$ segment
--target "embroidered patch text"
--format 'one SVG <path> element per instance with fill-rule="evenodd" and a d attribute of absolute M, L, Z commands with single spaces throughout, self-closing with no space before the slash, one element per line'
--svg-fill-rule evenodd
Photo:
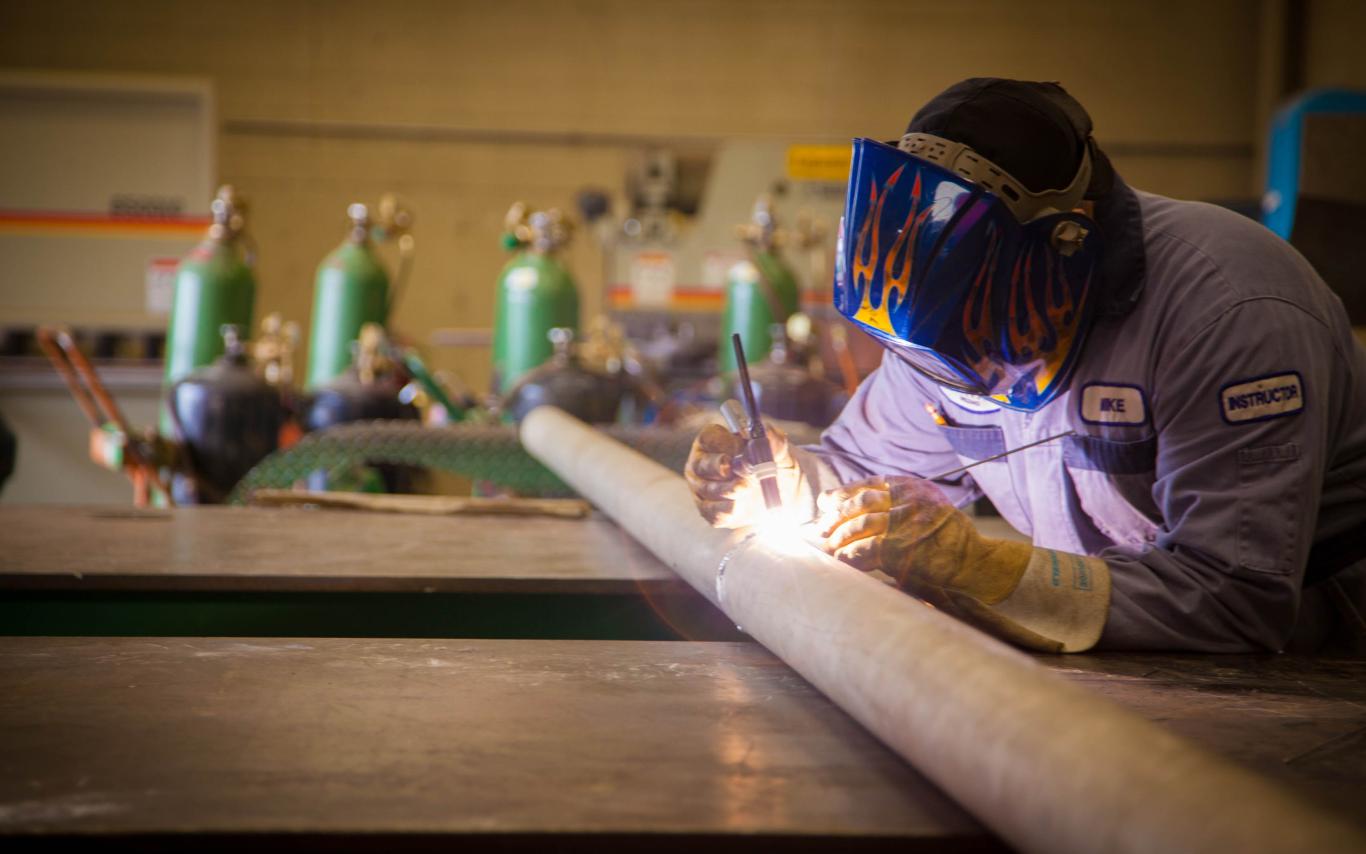
<path fill-rule="evenodd" d="M 1231 424 L 1245 423 L 1292 415 L 1303 410 L 1305 401 L 1303 381 L 1298 371 L 1236 381 L 1223 386 L 1220 391 L 1221 412 L 1225 421 Z"/>
<path fill-rule="evenodd" d="M 1147 422 L 1146 402 L 1143 390 L 1137 386 L 1129 385 L 1090 383 L 1082 389 L 1080 408 L 1083 421 L 1093 424 L 1140 425 Z"/>

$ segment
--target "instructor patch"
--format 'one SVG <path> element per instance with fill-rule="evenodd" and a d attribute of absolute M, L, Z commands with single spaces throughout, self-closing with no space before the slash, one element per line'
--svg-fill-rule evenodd
<path fill-rule="evenodd" d="M 1302 379 L 1298 371 L 1243 380 L 1223 386 L 1220 391 L 1220 401 L 1223 419 L 1230 424 L 1252 422 L 1295 414 L 1304 408 L 1304 391 Z"/>

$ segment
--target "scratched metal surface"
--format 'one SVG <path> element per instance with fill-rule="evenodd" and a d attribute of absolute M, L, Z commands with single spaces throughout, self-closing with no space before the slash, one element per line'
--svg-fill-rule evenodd
<path fill-rule="evenodd" d="M 599 514 L 584 520 L 487 516 L 440 517 L 290 508 L 198 507 L 171 510 L 39 505 L 0 505 L 0 590 L 281 591 L 563 593 L 685 592 L 688 586 L 621 529 Z M 976 520 L 988 536 L 1023 538 L 996 517 Z"/>
<path fill-rule="evenodd" d="M 0 505 L 0 589 L 55 590 L 450 592 L 521 593 L 583 593 L 682 592 L 688 587 L 627 534 L 600 515 L 583 520 L 486 516 L 442 517 L 286 508 L 198 507 L 166 511 L 83 507 Z"/>
<path fill-rule="evenodd" d="M 874 837 L 908 843 L 957 839 L 994 846 L 972 819 L 779 661 L 754 644 L 454 640 L 2 639 L 0 654 L 0 833 L 474 833 L 712 835 Z"/>
<path fill-rule="evenodd" d="M 1366 825 L 1366 660 L 1280 656 L 1122 655 L 1039 656 L 1049 668 L 1201 745 L 1287 784 L 1313 800 Z"/>
<path fill-rule="evenodd" d="M 493 641 L 54 639 L 0 639 L 0 833 L 552 834 L 666 837 L 872 838 L 904 842 L 994 845 L 967 816 L 765 651 L 752 644 Z M 1366 663 L 1278 657 L 1096 655 L 1039 658 L 1049 668 L 1228 758 L 1263 772 L 1359 822 L 1366 789 Z"/>

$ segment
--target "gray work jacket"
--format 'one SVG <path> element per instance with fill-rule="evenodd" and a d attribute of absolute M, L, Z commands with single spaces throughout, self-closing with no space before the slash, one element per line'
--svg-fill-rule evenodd
<path fill-rule="evenodd" d="M 1096 321 L 1067 391 L 1033 414 L 1000 409 L 987 400 L 944 390 L 891 355 L 865 382 L 821 442 L 826 449 L 872 459 L 827 458 L 843 481 L 875 474 L 928 475 L 1070 429 L 1078 435 L 977 467 L 943 488 L 960 507 L 984 493 L 1012 525 L 1044 547 L 1100 556 L 1112 570 L 1112 603 L 1100 646 L 1208 651 L 1280 650 L 1295 626 L 1310 547 L 1366 524 L 1366 350 L 1355 340 L 1341 303 L 1297 252 L 1261 225 L 1215 206 L 1137 193 L 1147 270 L 1142 293 L 1131 311 Z M 952 426 L 938 427 L 924 409 L 927 402 L 939 407 Z"/>

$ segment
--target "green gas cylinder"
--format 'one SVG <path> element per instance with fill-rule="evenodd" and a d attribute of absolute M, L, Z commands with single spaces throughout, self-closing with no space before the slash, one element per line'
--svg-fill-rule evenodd
<path fill-rule="evenodd" d="M 255 289 L 251 252 L 246 249 L 245 221 L 246 203 L 230 186 L 222 186 L 211 205 L 213 221 L 204 240 L 183 259 L 177 269 L 165 346 L 164 384 L 167 388 L 196 369 L 213 363 L 225 351 L 221 329 L 225 325 L 251 328 Z M 160 417 L 160 429 L 163 435 L 172 436 L 174 431 L 169 413 L 163 404 Z"/>
<path fill-rule="evenodd" d="M 733 348 L 730 343 L 732 334 L 740 333 L 747 359 L 753 365 L 766 357 L 772 345 L 770 329 L 774 323 L 783 324 L 799 307 L 799 291 L 794 273 L 776 252 L 776 231 L 769 201 L 765 196 L 756 205 L 752 222 L 739 227 L 739 234 L 750 250 L 749 260 L 735 264 L 728 272 L 725 304 L 721 330 L 718 367 L 722 375 L 736 370 Z"/>
<path fill-rule="evenodd" d="M 562 327 L 577 330 L 579 325 L 579 299 L 577 285 L 568 270 L 554 255 L 569 239 L 570 224 L 557 209 L 527 215 L 525 205 L 517 202 L 508 214 L 505 245 L 516 252 L 500 274 L 497 286 L 493 343 L 493 391 L 503 395 L 527 372 L 547 361 L 553 354 L 553 346 L 548 336 L 551 329 Z"/>
<path fill-rule="evenodd" d="M 412 253 L 411 236 L 406 233 L 412 216 L 388 196 L 380 202 L 379 215 L 373 223 L 367 205 L 354 203 L 348 207 L 350 229 L 346 239 L 320 263 L 316 276 L 305 388 L 318 388 L 344 373 L 352 364 L 352 343 L 357 341 L 362 327 L 369 322 L 386 327 L 393 303 L 393 294 L 406 276 Z M 401 260 L 396 283 L 392 292 L 389 275 L 377 252 L 376 242 L 399 237 Z"/>

